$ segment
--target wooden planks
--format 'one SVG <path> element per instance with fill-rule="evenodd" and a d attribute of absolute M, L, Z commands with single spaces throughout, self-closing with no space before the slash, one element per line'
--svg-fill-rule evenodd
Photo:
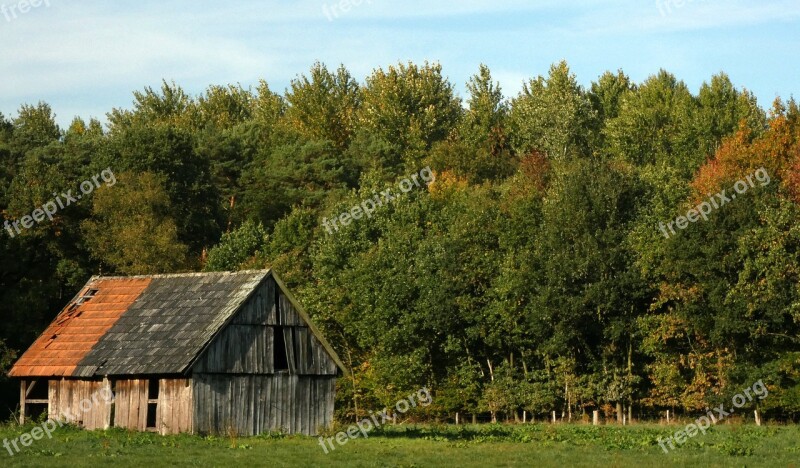
<path fill-rule="evenodd" d="M 283 373 L 269 376 L 249 375 L 195 374 L 193 384 L 194 391 L 193 412 L 195 420 L 194 430 L 199 433 L 228 434 L 232 431 L 241 436 L 247 436 L 272 431 L 313 435 L 322 427 L 327 427 L 332 422 L 334 405 L 335 377 L 298 376 Z"/>
<path fill-rule="evenodd" d="M 275 355 L 276 333 L 283 334 L 288 364 L 290 374 L 307 375 L 337 375 L 339 370 L 335 360 L 289 299 L 278 286 L 274 278 L 269 277 L 259 285 L 258 289 L 240 308 L 230 323 L 219 333 L 193 366 L 192 372 L 202 374 L 235 374 L 268 375 L 275 373 Z"/>
<path fill-rule="evenodd" d="M 233 324 L 226 327 L 193 367 L 193 372 L 213 374 L 221 373 L 236 374 L 250 374 L 269 375 L 274 373 L 275 332 L 283 333 L 290 373 L 304 375 L 336 375 L 338 370 L 335 362 L 307 326 L 277 326 Z"/>
<path fill-rule="evenodd" d="M 48 384 L 48 418 L 55 420 L 63 420 L 67 422 L 80 425 L 89 430 L 106 429 L 111 426 L 112 401 L 105 399 L 111 396 L 110 382 L 106 379 L 100 380 L 79 380 L 62 379 L 58 380 L 50 380 Z"/>
<path fill-rule="evenodd" d="M 236 317 L 232 320 L 232 324 L 259 325 L 275 325 L 277 320 L 275 302 L 275 294 L 276 284 L 272 278 L 270 277 L 259 286 L 258 290 L 247 303 L 242 306 Z"/>
<path fill-rule="evenodd" d="M 274 332 L 271 327 L 263 325 L 242 325 L 232 324 L 225 328 L 222 332 L 194 366 L 194 371 L 202 373 L 251 373 L 268 374 L 273 372 L 273 363 L 270 344 Z"/>
<path fill-rule="evenodd" d="M 284 294 L 278 294 L 278 312 L 280 325 L 293 326 L 297 326 L 304 325 L 304 323 L 292 304 Z"/>
<path fill-rule="evenodd" d="M 289 433 L 316 434 L 319 429 L 330 425 L 333 417 L 335 380 L 338 370 L 337 364 L 288 299 L 281 292 L 271 277 L 263 284 L 258 292 L 242 307 L 233 320 L 217 337 L 193 367 L 193 405 L 194 431 L 201 433 L 252 435 L 279 430 Z M 289 369 L 278 373 L 274 371 L 275 343 L 285 341 Z M 275 340 L 276 333 L 282 334 L 284 340 Z"/>
<path fill-rule="evenodd" d="M 162 435 L 192 432 L 193 428 L 193 388 L 191 379 L 160 379 L 158 399 L 156 414 L 157 428 Z"/>
<path fill-rule="evenodd" d="M 194 371 L 201 373 L 230 373 L 273 374 L 273 348 L 274 334 L 280 329 L 285 336 L 285 342 L 292 345 L 286 354 L 297 357 L 290 360 L 290 371 L 302 374 L 323 374 L 328 375 L 336 373 L 336 364 L 295 308 L 291 301 L 284 295 L 273 278 L 269 278 L 259 286 L 256 293 L 245 302 L 227 327 L 219 334 L 194 366 Z"/>
<path fill-rule="evenodd" d="M 115 409 L 114 426 L 122 428 L 140 431 L 145 431 L 147 428 L 147 405 L 149 389 L 147 379 L 129 379 L 116 381 L 116 387 L 117 391 L 115 403 Z"/>

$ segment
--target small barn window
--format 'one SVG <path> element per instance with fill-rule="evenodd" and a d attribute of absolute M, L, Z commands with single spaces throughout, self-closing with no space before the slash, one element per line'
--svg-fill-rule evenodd
<path fill-rule="evenodd" d="M 284 327 L 279 326 L 274 328 L 275 336 L 273 354 L 274 360 L 273 362 L 275 371 L 287 370 L 289 369 L 285 338 L 284 333 Z"/>

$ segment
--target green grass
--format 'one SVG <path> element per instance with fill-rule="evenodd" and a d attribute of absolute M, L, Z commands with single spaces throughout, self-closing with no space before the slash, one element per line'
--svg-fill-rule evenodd
<path fill-rule="evenodd" d="M 318 439 L 298 436 L 267 435 L 249 438 L 206 437 L 185 435 L 163 437 L 153 434 L 114 430 L 90 432 L 68 427 L 56 429 L 52 438 L 36 441 L 12 457 L 1 447 L 2 467 L 19 466 L 39 467 L 44 466 L 92 467 L 97 466 L 218 466 L 222 467 L 267 466 L 427 467 L 432 466 L 480 467 L 529 466 L 695 466 L 800 467 L 800 426 L 759 427 L 740 425 L 715 426 L 705 435 L 699 435 L 669 454 L 664 454 L 656 439 L 675 433 L 681 426 L 636 425 L 627 427 L 605 426 L 534 424 L 530 425 L 433 426 L 399 426 L 373 431 L 368 439 L 356 438 L 326 455 L 318 444 Z M 0 439 L 13 439 L 36 426 L 0 426 Z"/>

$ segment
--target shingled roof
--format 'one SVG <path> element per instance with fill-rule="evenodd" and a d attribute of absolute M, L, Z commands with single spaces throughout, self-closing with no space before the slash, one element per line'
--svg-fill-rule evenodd
<path fill-rule="evenodd" d="M 122 375 L 182 374 L 187 372 L 196 358 L 256 289 L 268 276 L 272 276 L 340 368 L 345 368 L 336 354 L 285 288 L 282 282 L 271 270 L 231 273 L 204 273 L 125 277 L 93 277 L 11 369 L 9 375 L 15 377 L 48 377 L 52 376 L 83 377 Z"/>

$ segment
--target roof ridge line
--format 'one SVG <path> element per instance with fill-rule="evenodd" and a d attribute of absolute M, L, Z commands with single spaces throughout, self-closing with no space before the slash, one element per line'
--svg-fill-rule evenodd
<path fill-rule="evenodd" d="M 256 270 L 245 270 L 230 272 L 195 272 L 175 273 L 161 274 L 143 275 L 121 276 L 107 276 L 95 275 L 90 278 L 89 282 L 101 280 L 130 279 L 172 278 L 183 277 L 195 277 L 219 275 L 220 276 L 230 276 L 254 274 L 267 274 L 273 269 L 258 269 Z"/>

